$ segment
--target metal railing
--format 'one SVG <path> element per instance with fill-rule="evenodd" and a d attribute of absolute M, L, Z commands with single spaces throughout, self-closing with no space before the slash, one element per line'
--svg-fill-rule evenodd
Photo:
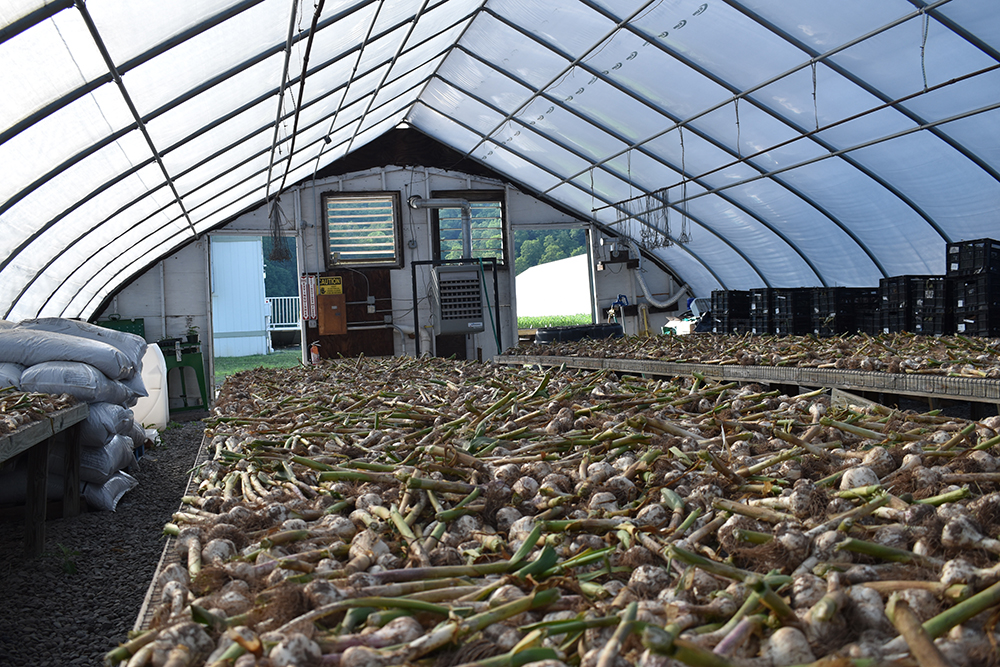
<path fill-rule="evenodd" d="M 297 329 L 300 325 L 300 297 L 271 297 L 264 299 L 268 306 L 269 313 L 268 330 L 280 330 Z"/>

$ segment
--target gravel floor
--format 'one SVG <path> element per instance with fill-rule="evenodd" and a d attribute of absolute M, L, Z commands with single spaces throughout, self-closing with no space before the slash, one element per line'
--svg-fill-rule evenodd
<path fill-rule="evenodd" d="M 23 554 L 23 518 L 0 518 L 0 665 L 101 665 L 104 654 L 124 640 L 134 624 L 163 549 L 162 528 L 179 505 L 203 436 L 203 423 L 190 421 L 162 432 L 163 444 L 146 452 L 136 476 L 141 484 L 122 498 L 115 512 L 88 512 L 71 519 L 50 519 L 46 525 L 45 553 L 40 559 L 27 559 Z M 76 573 L 66 573 L 64 567 L 75 563 Z"/>

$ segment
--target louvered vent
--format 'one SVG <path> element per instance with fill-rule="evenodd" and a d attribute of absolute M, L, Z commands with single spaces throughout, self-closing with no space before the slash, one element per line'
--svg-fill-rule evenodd
<path fill-rule="evenodd" d="M 434 310 L 435 334 L 477 333 L 484 330 L 484 319 L 481 278 L 478 269 L 462 266 L 440 266 L 434 268 L 432 296 Z"/>

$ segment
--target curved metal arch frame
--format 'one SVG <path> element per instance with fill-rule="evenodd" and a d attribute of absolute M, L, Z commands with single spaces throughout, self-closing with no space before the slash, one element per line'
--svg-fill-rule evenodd
<path fill-rule="evenodd" d="M 830 152 L 837 151 L 835 147 L 775 112 L 752 96 L 752 92 L 743 91 L 642 31 L 630 25 L 626 29 L 657 47 L 664 53 L 727 90 L 736 97 L 742 97 L 759 110 Z M 848 80 L 899 112 L 904 113 L 891 99 L 830 62 L 830 58 L 843 48 L 838 46 L 826 53 L 816 51 L 787 36 L 765 20 L 741 7 L 735 7 L 732 0 L 721 1 L 810 56 L 810 63 L 822 62 Z M 940 235 L 947 243 L 951 239 L 923 209 L 895 187 L 850 156 L 841 153 L 838 157 L 880 185 L 910 208 Z M 864 249 L 883 273 L 887 275 L 885 269 L 866 245 L 835 216 L 782 178 L 770 177 L 777 183 L 802 199 L 835 222 Z M 766 175 L 766 170 L 747 160 L 740 161 Z M 592 4 L 592 0 L 579 0 L 596 11 L 605 12 Z M 770 79 L 769 83 L 785 77 L 789 72 Z M 686 121 L 677 120 L 679 125 L 687 125 L 693 118 Z M 937 5 L 952 0 L 938 0 Z M 733 152 L 720 145 L 723 149 L 735 156 Z M 791 71 L 798 71 L 805 66 L 800 66 Z M 916 122 L 915 114 L 908 117 Z M 608 15 L 609 20 L 614 20 L 614 15 Z M 922 126 L 926 121 L 917 123 Z"/>
<path fill-rule="evenodd" d="M 749 258 L 739 247 L 731 242 L 721 233 L 701 220 L 699 216 L 695 216 L 686 211 L 681 211 L 672 205 L 670 207 L 689 218 L 700 227 L 717 238 L 739 255 L 768 288 L 773 286 L 754 261 Z M 532 132 L 546 140 L 581 159 L 586 161 L 591 159 L 575 149 L 554 138 L 547 133 L 529 125 L 519 118 L 511 119 L 528 132 Z M 436 77 L 475 101 L 495 112 L 502 115 L 503 111 L 492 104 L 451 81 L 445 78 L 439 73 Z M 612 169 L 602 166 L 601 170 L 622 181 L 627 179 Z M 508 144 L 504 147 L 523 159 L 527 159 Z M 658 229 L 653 225 L 642 219 L 640 223 L 651 229 Z M 653 194 L 638 186 L 634 186 L 648 195 Z M 596 224 L 603 224 L 594 219 L 590 219 Z M 676 243 L 676 239 L 669 237 L 672 241 Z"/>
<path fill-rule="evenodd" d="M 283 51 L 285 47 L 281 44 L 266 50 L 243 62 L 140 118 L 141 123 L 147 123 L 188 100 L 251 67 Z M 61 172 L 93 153 L 111 144 L 124 134 L 111 135 L 74 155 L 24 188 L 15 195 L 0 205 L 0 215 L 6 211 L 29 194 Z M 120 74 L 145 62 L 166 50 L 161 44 L 117 69 Z M 322 22 L 324 28 L 378 0 L 364 0 L 350 9 L 338 13 L 329 19 Z M 201 34 L 202 30 L 193 29 L 184 33 L 187 39 Z M 264 0 L 249 0 L 240 6 L 246 9 Z M 84 86 L 70 94 L 74 100 L 86 94 L 78 92 L 89 86 Z M 318 71 L 338 60 L 334 58 L 318 66 L 313 72 Z M 213 127 L 233 116 L 227 114 L 209 125 Z M 118 132 L 130 131 L 139 128 L 139 123 L 133 123 Z M 277 95 L 276 91 L 259 97 L 259 101 Z M 356 46 L 338 55 L 342 57 L 361 47 Z M 50 104 L 50 114 L 66 105 L 54 106 Z M 179 142 L 174 146 L 158 153 L 164 155 L 183 142 Z M 172 46 L 179 42 L 180 36 L 168 41 Z M 105 75 L 109 83 L 114 80 L 114 75 L 110 74 Z M 1 271 L 7 263 L 0 263 Z M 225 17 L 230 18 L 234 13 Z"/>
<path fill-rule="evenodd" d="M 671 120 L 678 127 L 687 125 L 684 121 L 668 110 L 628 89 L 616 82 L 607 78 L 601 71 L 583 62 L 577 62 L 569 54 L 565 54 L 550 43 L 526 31 L 516 24 L 486 8 L 485 12 L 510 28 L 571 62 L 571 66 L 578 66 L 592 75 L 600 78 L 603 82 L 662 116 Z M 779 185 L 814 209 L 838 228 L 853 241 L 884 277 L 889 275 L 877 257 L 857 235 L 838 218 L 817 202 L 781 179 L 770 177 Z M 724 144 L 713 137 L 691 126 L 687 126 L 688 130 L 727 154 L 738 159 L 737 154 Z M 740 160 L 763 175 L 767 173 L 755 164 Z M 597 127 L 607 130 L 602 125 L 590 120 Z M 569 182 L 570 179 L 560 178 L 560 183 Z M 489 137 L 500 128 L 502 123 L 491 132 Z M 633 148 L 639 147 L 632 142 L 628 143 Z M 820 279 L 825 285 L 825 280 L 821 275 Z M 544 93 L 540 89 L 536 95 Z M 659 135 L 666 134 L 674 128 Z M 689 175 L 684 173 L 685 179 Z"/>
<path fill-rule="evenodd" d="M 206 205 L 210 202 L 222 196 L 227 192 L 250 180 L 259 176 L 263 174 L 266 174 L 267 170 L 266 168 L 262 168 L 256 172 L 246 177 L 225 191 L 218 193 L 195 208 L 194 210 Z M 239 167 L 269 152 L 271 147 L 266 148 L 259 151 L 253 155 L 246 158 L 242 161 L 236 165 L 234 165 L 234 169 L 235 168 Z M 157 256 L 160 258 L 167 256 L 177 248 L 182 246 L 190 241 L 191 239 L 185 241 L 183 240 L 172 246 L 173 249 L 163 253 Z M 424 80 L 420 80 L 410 87 L 406 92 L 413 90 L 425 85 L 426 81 Z M 224 222 L 213 226 L 203 231 L 202 233 L 205 233 L 214 229 L 218 227 L 223 226 L 229 222 L 233 218 L 229 218 Z M 322 141 L 321 139 L 314 141 L 313 143 L 303 147 L 301 151 L 297 151 L 297 154 L 301 154 L 301 153 L 310 149 L 313 145 L 318 143 Z M 166 223 L 153 231 L 157 231 L 175 222 L 175 220 L 171 220 Z M 405 109 L 410 103 L 408 103 L 401 106 L 396 110 L 391 113 L 397 113 Z M 311 128 L 324 121 L 326 119 L 320 119 L 315 122 L 311 125 L 306 127 L 305 129 Z M 254 207 L 251 205 L 241 211 L 237 216 L 242 214 L 244 212 L 252 209 Z M 96 278 L 97 274 L 93 275 L 84 285 L 86 285 Z M 380 109 L 392 102 L 394 100 L 390 100 L 384 104 L 375 109 Z M 54 294 L 49 297 L 43 305 L 42 307 L 47 304 Z M 363 122 L 363 118 L 359 118 L 352 122 Z M 162 208 L 150 215 L 151 218 L 153 214 L 154 215 L 163 210 Z M 262 131 L 266 131 L 267 127 L 271 127 L 269 124 L 268 126 L 258 131 L 258 133 Z M 198 188 L 207 186 L 209 184 L 207 182 Z M 208 214 L 211 215 L 218 211 L 218 209 Z M 338 147 L 343 146 L 346 141 L 338 145 Z M 93 299 L 91 299 L 91 302 L 88 302 L 88 308 Z M 90 256 L 92 258 L 96 252 Z M 108 284 L 107 282 L 101 289 Z M 192 191 L 192 192 L 197 191 L 197 189 Z M 122 253 L 117 256 L 120 257 Z M 305 164 L 306 162 L 301 163 Z M 260 205 L 260 202 L 257 203 Z"/>
<path fill-rule="evenodd" d="M 273 127 L 273 121 L 256 130 L 250 134 L 232 143 L 228 146 L 218 151 L 214 154 L 205 158 L 200 162 L 178 175 L 182 176 L 186 174 L 221 154 L 242 143 L 251 137 L 267 131 Z M 215 195 L 192 209 L 192 211 L 196 211 L 203 206 L 241 185 L 254 178 L 267 173 L 267 169 L 264 168 L 248 176 L 227 189 Z M 245 158 L 238 163 L 231 166 L 232 170 L 240 167 L 269 152 L 272 149 L 269 148 L 263 149 L 252 155 Z M 17 302 L 30 286 L 44 271 L 44 266 L 21 291 L 16 299 L 12 303 L 11 310 Z M 151 194 L 151 192 L 147 192 L 140 197 L 130 202 L 119 209 L 115 214 L 116 215 L 126 208 L 133 205 L 142 199 Z M 422 79 L 403 92 L 404 94 L 425 85 L 426 80 Z M 315 144 L 323 142 L 322 140 L 319 140 L 303 147 L 295 153 L 301 155 Z M 71 276 L 97 254 L 102 249 L 98 249 L 85 260 L 80 265 L 73 273 L 69 274 Z M 321 123 L 325 122 L 325 118 L 322 118 L 303 128 L 303 131 L 310 129 Z M 152 231 L 155 232 L 175 222 L 175 220 L 171 220 Z M 206 187 L 209 183 L 207 182 L 185 194 L 190 194 L 196 192 L 203 187 Z M 158 214 L 163 211 L 165 207 L 161 207 L 152 213 L 146 219 Z M 48 296 L 50 297 L 41 305 L 40 310 L 45 307 L 54 295 L 54 293 Z M 392 113 L 398 113 L 412 103 L 408 102 Z M 376 108 L 376 110 L 384 107 L 396 99 L 394 98 Z M 84 283 L 84 286 L 88 285 L 96 276 L 98 274 L 95 274 Z M 83 239 L 87 235 L 84 235 L 75 240 L 71 246 L 74 245 Z M 447 49 L 441 51 L 435 58 L 443 56 L 447 51 Z M 46 266 L 46 267 L 51 265 L 58 257 L 53 257 Z M 171 250 L 160 255 L 161 258 L 170 254 L 174 250 Z M 360 117 L 352 122 L 363 122 L 364 117 Z M 366 98 L 360 98 L 357 102 L 352 103 L 349 107 L 364 100 Z M 328 91 L 327 95 L 334 94 L 336 90 Z M 92 232 L 97 228 L 92 228 L 88 233 L 88 234 Z M 175 244 L 174 248 L 181 246 Z M 344 145 L 341 142 L 338 147 Z M 180 245 L 182 245 L 186 242 L 182 241 Z M 287 137 L 284 141 L 289 141 Z"/>
<path fill-rule="evenodd" d="M 507 150 L 520 159 L 538 169 L 558 178 L 560 177 L 550 169 L 523 155 L 514 150 L 509 146 L 503 146 L 489 138 L 488 142 Z M 474 135 L 482 135 L 477 130 L 456 119 L 446 115 L 423 100 L 418 99 L 415 103 L 424 106 Z M 712 275 L 720 285 L 725 287 L 727 283 L 720 278 L 708 263 L 703 260 L 700 256 L 685 245 L 677 244 L 678 248 L 688 253 Z M 573 182 L 568 182 L 564 184 L 580 190 L 591 196 L 613 205 L 612 202 L 594 193 L 590 192 Z M 488 164 L 478 158 L 466 156 L 489 168 Z M 445 143 L 442 139 L 428 134 L 433 140 Z M 671 274 L 678 278 L 678 282 L 684 282 L 675 272 L 671 270 Z M 551 198 L 544 195 L 538 195 L 543 201 Z M 526 191 L 534 193 L 538 191 L 529 187 Z M 595 224 L 605 227 L 603 223 L 594 220 Z"/>
<path fill-rule="evenodd" d="M 824 64 L 836 73 L 881 101 L 908 119 L 920 126 L 928 125 L 928 121 L 914 112 L 895 102 L 890 96 L 853 74 L 844 67 L 833 62 L 829 59 L 823 59 Z M 850 156 L 842 155 L 843 159 L 849 164 L 871 178 L 905 203 L 929 224 L 941 237 L 947 243 L 953 239 L 917 204 L 893 185 Z M 819 58 L 821 54 L 761 17 L 739 5 L 735 6 L 733 0 L 722 0 L 793 46 L 815 58 Z M 990 166 L 939 128 L 930 126 L 927 131 L 949 146 L 1000 183 L 1000 172 Z M 826 150 L 833 151 L 837 148 L 816 137 L 816 142 Z M 801 132 L 804 128 L 791 126 Z"/>
<path fill-rule="evenodd" d="M 819 204 L 794 187 L 775 178 L 779 185 L 814 209 L 855 242 L 865 255 L 884 277 L 887 272 L 873 252 L 846 226 L 835 216 Z M 543 90 L 538 90 L 530 99 L 540 96 L 579 116 L 597 128 L 617 138 L 630 147 L 628 150 L 637 150 L 688 178 L 688 174 L 668 163 L 658 156 L 632 141 L 622 138 L 602 124 L 578 112 L 573 111 Z M 620 92 L 661 115 L 672 120 L 678 127 L 685 124 L 669 111 L 625 88 L 616 82 L 608 79 L 598 70 L 584 63 L 576 63 L 580 68 L 597 77 Z M 823 275 L 802 250 L 792 241 L 763 221 L 761 217 L 729 197 L 719 196 L 776 234 L 808 264 L 823 285 L 828 285 Z M 556 54 L 572 62 L 572 57 L 560 51 L 547 42 L 528 33 L 505 18 L 485 9 L 495 19 Z M 733 151 L 716 139 L 693 127 L 687 128 L 707 142 L 733 157 L 737 157 Z M 560 176 L 559 184 L 568 183 L 582 174 L 578 173 L 569 178 Z M 491 136 L 502 127 L 502 122 L 486 136 Z M 506 114 L 504 123 L 513 118 L 515 114 Z M 764 173 L 760 168 L 750 164 L 759 173 Z M 507 76 L 517 81 L 509 72 L 503 72 Z M 553 190 L 554 186 L 547 189 L 543 195 Z M 698 182 L 696 178 L 689 178 L 694 182 Z"/>
<path fill-rule="evenodd" d="M 248 109 L 274 96 L 277 92 L 269 91 L 246 103 L 240 107 L 206 125 L 164 150 L 161 154 L 165 155 L 188 142 Z M 255 59 L 232 69 L 200 87 L 195 91 L 190 91 L 171 103 L 164 105 L 147 115 L 144 120 L 148 121 L 166 112 L 197 94 L 257 63 L 261 59 Z M 53 174 L 65 169 L 100 149 L 112 143 L 125 134 L 135 129 L 133 124 L 82 152 L 49 174 Z M 180 178 L 206 163 L 254 136 L 275 127 L 273 122 L 221 149 L 181 172 L 175 177 Z M 153 162 L 152 157 L 131 169 L 104 183 L 74 205 L 76 207 Z M 0 263 L 0 271 L 8 265 L 13 256 L 31 244 L 42 234 L 60 221 L 72 209 L 67 209 L 33 234 L 9 257 Z M 311 73 L 312 74 L 337 62 L 357 50 L 359 46 L 347 50 L 317 66 Z M 346 82 L 303 104 L 304 109 L 348 87 Z M 25 286 L 11 305 L 11 309 L 30 286 L 38 277 L 57 258 L 52 258 Z M 465 21 L 469 21 L 476 12 L 472 12 L 458 19 L 441 30 L 437 34 L 449 30 Z M 428 62 L 446 55 L 454 46 L 450 45 L 433 56 Z M 378 34 L 377 39 L 402 26 L 406 22 L 401 22 Z M 367 70 L 365 74 L 372 72 L 391 62 L 387 60 Z M 123 209 L 132 205 L 150 193 L 148 192 L 125 205 Z M 398 80 L 415 70 L 416 67 L 397 76 L 393 81 Z M 85 238 L 86 234 L 73 241 L 70 247 Z M 426 82 L 422 81 L 403 92 L 407 92 Z M 291 80 L 293 85 L 301 77 L 297 77 Z M 281 119 L 283 120 L 291 116 L 291 112 Z M 315 123 L 304 129 L 315 127 Z M 444 4 L 442 0 L 435 7 Z M 415 46 L 405 52 L 419 47 Z M 270 52 L 267 57 L 275 54 Z"/>
<path fill-rule="evenodd" d="M 827 286 L 825 279 L 809 257 L 792 241 L 779 230 L 754 212 L 727 195 L 716 193 L 718 197 L 757 222 L 776 236 L 790 248 L 803 260 L 823 286 Z M 626 145 L 631 145 L 630 141 L 609 128 L 599 124 L 580 111 L 567 106 L 563 102 L 545 91 L 540 91 L 536 94 L 570 114 L 592 125 L 614 139 Z M 498 68 L 461 45 L 456 48 L 479 62 L 493 69 L 528 90 L 533 90 L 529 84 L 513 74 Z M 652 160 L 679 174 L 684 173 L 677 166 L 641 146 L 633 148 Z M 600 168 L 624 180 L 628 178 L 604 166 L 610 161 L 602 160 L 596 161 L 581 155 L 585 161 L 594 162 L 594 168 Z M 580 173 L 569 179 L 560 176 L 560 183 L 570 183 L 584 173 Z M 691 181 L 708 190 L 713 188 L 692 177 Z M 684 215 L 689 214 L 671 203 L 670 207 Z M 548 133 L 538 133 L 552 140 Z M 510 121 L 523 122 L 513 116 Z M 506 116 L 504 111 L 497 109 L 500 114 Z M 638 188 L 646 194 L 651 194 L 642 188 Z M 462 87 L 455 87 L 467 93 Z M 769 282 L 760 275 L 765 283 Z M 735 248 L 734 244 L 725 242 Z M 444 79 L 439 73 L 438 78 Z M 699 222 L 703 227 L 706 223 Z"/>

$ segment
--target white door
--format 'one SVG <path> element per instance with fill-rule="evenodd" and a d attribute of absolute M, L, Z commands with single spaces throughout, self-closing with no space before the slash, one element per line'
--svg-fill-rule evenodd
<path fill-rule="evenodd" d="M 262 238 L 258 236 L 242 236 L 212 235 L 211 240 L 212 276 L 213 340 L 215 357 L 244 356 L 268 353 L 269 334 L 267 330 Z"/>

